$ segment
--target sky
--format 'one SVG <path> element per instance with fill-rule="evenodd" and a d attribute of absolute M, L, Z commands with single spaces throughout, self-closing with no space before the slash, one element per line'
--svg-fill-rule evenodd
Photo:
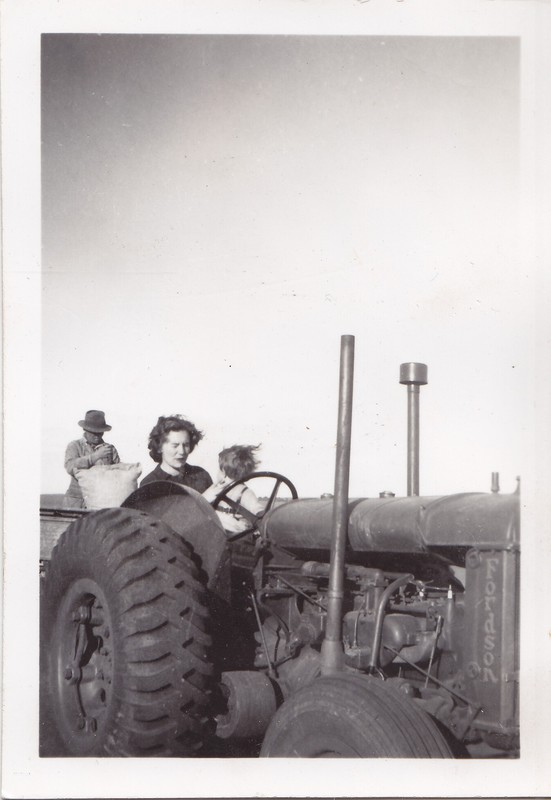
<path fill-rule="evenodd" d="M 42 492 L 64 492 L 69 481 L 62 467 L 65 445 L 81 434 L 77 423 L 89 408 L 102 408 L 114 430 L 108 434 L 124 461 L 141 463 L 145 474 L 154 466 L 147 453 L 147 435 L 160 414 L 183 413 L 206 433 L 190 460 L 216 474 L 218 450 L 235 443 L 262 444 L 262 468 L 287 474 L 303 497 L 333 490 L 340 335 L 355 335 L 356 353 L 350 494 L 370 497 L 383 490 L 406 491 L 406 389 L 398 384 L 399 363 L 416 360 L 428 364 L 429 385 L 421 390 L 421 494 L 489 490 L 491 471 L 500 471 L 503 489 L 511 492 L 529 452 L 524 419 L 532 387 L 533 275 L 523 267 L 519 244 L 519 40 L 513 37 L 185 35 L 47 35 L 42 36 Z"/>

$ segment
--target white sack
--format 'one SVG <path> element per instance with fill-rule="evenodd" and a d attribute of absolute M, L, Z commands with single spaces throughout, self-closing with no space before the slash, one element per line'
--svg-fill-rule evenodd
<path fill-rule="evenodd" d="M 97 509 L 119 506 L 131 493 L 137 489 L 137 480 L 142 471 L 141 465 L 137 463 L 118 463 L 111 465 L 96 465 L 88 469 L 77 470 L 75 474 L 83 494 L 86 508 Z"/>

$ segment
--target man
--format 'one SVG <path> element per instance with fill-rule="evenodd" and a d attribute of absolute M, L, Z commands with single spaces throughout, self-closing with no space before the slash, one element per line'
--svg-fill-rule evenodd
<path fill-rule="evenodd" d="M 70 485 L 65 495 L 64 506 L 71 508 L 85 508 L 83 495 L 75 475 L 76 471 L 82 469 L 88 469 L 96 465 L 107 465 L 119 463 L 120 459 L 115 447 L 103 441 L 103 433 L 111 430 L 111 426 L 106 423 L 104 412 L 99 410 L 90 410 L 86 412 L 84 420 L 80 420 L 78 424 L 83 430 L 83 438 L 70 442 L 66 449 L 65 458 L 65 469 L 71 476 Z"/>
<path fill-rule="evenodd" d="M 212 480 L 207 471 L 202 468 L 187 463 L 188 457 L 198 443 L 203 437 L 203 433 L 197 429 L 193 423 L 177 413 L 168 417 L 160 416 L 149 436 L 148 447 L 151 458 L 159 465 L 142 480 L 140 485 L 143 486 L 154 481 L 169 481 L 190 487 L 201 493 L 212 484 Z"/>

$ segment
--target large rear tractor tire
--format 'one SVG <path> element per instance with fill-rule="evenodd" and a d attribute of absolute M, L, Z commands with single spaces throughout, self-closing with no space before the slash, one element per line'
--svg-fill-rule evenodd
<path fill-rule="evenodd" d="M 260 753 L 261 757 L 318 757 L 453 758 L 452 752 L 432 719 L 409 698 L 377 679 L 359 675 L 343 674 L 319 678 L 287 699 L 274 716 L 266 733 Z"/>
<path fill-rule="evenodd" d="M 210 702 L 212 667 L 209 661 L 210 638 L 206 594 L 185 541 L 166 524 L 140 511 L 116 508 L 97 511 L 71 524 L 54 549 L 45 587 L 45 653 L 43 657 L 52 716 L 67 756 L 193 756 L 201 747 L 209 725 L 207 710 Z"/>

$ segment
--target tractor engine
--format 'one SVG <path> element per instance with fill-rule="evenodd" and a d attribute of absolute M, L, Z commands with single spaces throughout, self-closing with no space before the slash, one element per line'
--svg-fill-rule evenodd
<path fill-rule="evenodd" d="M 342 629 L 345 667 L 365 672 L 396 674 L 413 665 L 431 667 L 437 654 L 439 664 L 444 653 L 452 653 L 463 623 L 463 587 L 451 571 L 447 575 L 445 569 L 436 561 L 442 579 L 438 586 L 433 579 L 419 580 L 411 573 L 400 573 L 367 566 L 347 564 Z M 262 599 L 262 608 L 268 616 L 263 628 L 263 636 L 258 636 L 255 667 L 280 666 L 300 655 L 304 649 L 318 649 L 325 633 L 328 586 L 329 563 L 320 561 L 304 561 L 294 569 L 292 563 L 283 571 L 280 564 L 275 568 L 265 567 L 266 583 L 258 594 Z"/>
<path fill-rule="evenodd" d="M 394 683 L 465 742 L 482 740 L 504 751 L 518 745 L 517 657 L 509 642 L 516 640 L 518 620 L 518 572 L 519 494 L 503 495 L 494 492 L 433 497 L 388 497 L 348 501 L 347 541 L 341 616 L 343 670 L 371 675 Z M 263 522 L 254 577 L 255 614 L 263 623 L 257 627 L 254 668 L 268 670 L 286 698 L 323 672 L 322 643 L 326 635 L 330 588 L 330 543 L 333 500 L 294 500 L 273 510 Z"/>

